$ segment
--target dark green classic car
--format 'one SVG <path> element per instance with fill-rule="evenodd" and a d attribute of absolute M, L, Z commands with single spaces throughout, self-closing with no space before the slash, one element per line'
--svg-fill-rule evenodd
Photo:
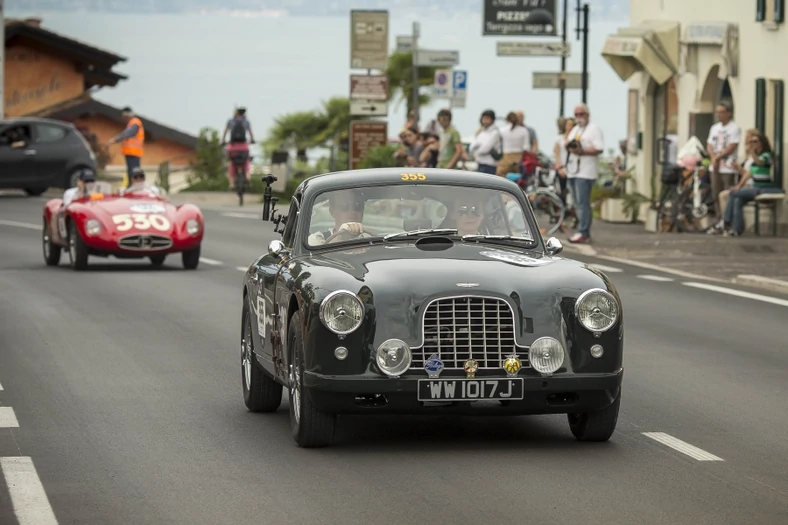
<path fill-rule="evenodd" d="M 563 247 L 556 238 L 542 239 L 529 202 L 516 184 L 499 176 L 464 171 L 431 169 L 410 172 L 399 169 L 373 169 L 324 174 L 306 179 L 296 190 L 286 215 L 277 212 L 269 187 L 275 179 L 268 175 L 262 220 L 273 221 L 282 238 L 270 242 L 267 252 L 252 263 L 243 281 L 241 370 L 244 402 L 252 412 L 275 412 L 280 406 L 284 387 L 288 392 L 293 438 L 302 447 L 326 446 L 332 443 L 337 414 L 435 414 L 488 415 L 567 414 L 571 431 L 580 441 L 607 441 L 615 431 L 619 410 L 623 372 L 623 317 L 620 297 L 607 276 L 589 265 L 558 256 Z"/>

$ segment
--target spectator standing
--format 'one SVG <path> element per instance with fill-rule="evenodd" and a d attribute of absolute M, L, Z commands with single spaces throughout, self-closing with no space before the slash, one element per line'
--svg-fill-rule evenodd
<path fill-rule="evenodd" d="M 725 226 L 723 217 L 724 212 L 727 208 L 730 193 L 741 189 L 745 187 L 753 187 L 753 182 L 749 172 L 753 163 L 752 150 L 753 138 L 757 138 L 760 132 L 757 128 L 750 128 L 745 133 L 745 152 L 746 158 L 741 166 L 738 162 L 734 162 L 733 166 L 737 173 L 736 177 L 738 181 L 736 185 L 730 189 L 722 190 L 718 197 L 720 208 L 723 212 L 723 214 L 718 214 L 719 220 L 716 224 L 707 229 L 706 234 L 722 234 Z"/>
<path fill-rule="evenodd" d="M 446 109 L 441 109 L 438 114 L 438 122 L 443 129 L 441 134 L 439 155 L 437 168 L 456 169 L 459 161 L 465 157 L 465 152 L 460 133 L 452 124 L 452 114 L 450 110 Z"/>
<path fill-rule="evenodd" d="M 499 130 L 502 138 L 502 157 L 498 163 L 496 174 L 500 176 L 506 176 L 511 165 L 515 163 L 519 166 L 521 165 L 524 152 L 531 151 L 531 138 L 528 129 L 522 124 L 516 112 L 511 112 L 507 114 L 506 121 L 510 125 Z"/>
<path fill-rule="evenodd" d="M 122 117 L 126 123 L 124 131 L 110 140 L 110 145 L 121 142 L 121 152 L 126 161 L 127 169 L 122 186 L 128 188 L 131 184 L 131 176 L 134 169 L 141 167 L 141 158 L 144 152 L 145 132 L 142 120 L 135 116 L 131 108 L 127 106 L 122 109 Z"/>
<path fill-rule="evenodd" d="M 719 200 L 720 192 L 734 186 L 737 181 L 735 180 L 737 172 L 735 165 L 737 158 L 737 152 L 741 138 L 741 129 L 732 119 L 732 106 L 729 101 L 723 100 L 717 105 L 716 112 L 718 121 L 711 127 L 707 143 L 707 151 L 710 157 L 711 163 L 710 167 L 712 192 L 715 203 L 715 212 L 718 218 L 721 217 L 723 209 Z"/>
<path fill-rule="evenodd" d="M 530 147 L 529 151 L 538 155 L 539 149 L 539 145 L 536 130 L 532 127 L 525 124 L 525 117 L 523 111 L 519 110 L 516 113 L 519 123 L 519 125 L 523 126 L 528 130 L 530 139 Z"/>
<path fill-rule="evenodd" d="M 415 125 L 402 131 L 400 135 L 401 143 L 400 149 L 395 153 L 395 157 L 405 166 L 415 167 L 420 165 L 418 160 L 424 148 L 418 129 Z"/>
<path fill-rule="evenodd" d="M 496 116 L 493 110 L 485 110 L 482 114 L 480 118 L 481 127 L 470 146 L 470 151 L 474 156 L 478 166 L 477 170 L 483 173 L 496 174 L 496 164 L 502 150 L 502 140 L 501 133 L 495 125 Z"/>
<path fill-rule="evenodd" d="M 595 123 L 590 121 L 590 110 L 584 103 L 575 107 L 574 116 L 576 120 L 576 124 L 567 137 L 566 147 L 569 152 L 569 156 L 566 167 L 568 186 L 574 200 L 578 224 L 578 231 L 568 241 L 573 244 L 584 243 L 590 241 L 590 229 L 592 221 L 591 198 L 591 191 L 598 177 L 599 166 L 598 157 L 604 150 L 604 139 L 602 129 Z"/>
<path fill-rule="evenodd" d="M 566 148 L 566 144 L 568 140 L 569 134 L 576 124 L 574 118 L 559 117 L 557 121 L 558 130 L 558 134 L 555 141 L 553 150 L 555 166 L 559 177 L 559 181 L 561 189 L 561 196 L 562 200 L 566 205 L 567 183 L 567 174 L 565 165 L 568 159 L 568 152 Z"/>

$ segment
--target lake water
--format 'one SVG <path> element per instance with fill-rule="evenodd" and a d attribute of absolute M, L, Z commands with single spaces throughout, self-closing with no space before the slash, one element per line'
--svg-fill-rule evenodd
<path fill-rule="evenodd" d="M 260 139 L 279 114 L 319 107 L 322 100 L 335 96 L 347 96 L 349 68 L 349 18 L 247 17 L 213 14 L 167 15 L 123 15 L 96 13 L 5 13 L 9 17 L 40 16 L 46 28 L 126 56 L 129 60 L 115 68 L 130 77 L 116 88 L 101 89 L 96 98 L 115 105 L 131 105 L 139 114 L 195 134 L 204 126 L 222 128 L 236 104 L 244 105 Z M 471 136 L 477 128 L 480 113 L 490 107 L 503 117 L 509 110 L 524 109 L 528 123 L 536 128 L 543 146 L 556 135 L 555 122 L 559 108 L 559 91 L 531 89 L 532 71 L 559 71 L 561 59 L 549 57 L 496 57 L 496 37 L 481 37 L 481 17 L 466 15 L 449 19 L 422 19 L 420 46 L 429 49 L 460 50 L 460 68 L 468 71 L 468 95 L 466 108 L 454 110 L 456 126 L 464 137 Z M 590 90 L 587 96 L 593 119 L 603 128 L 608 149 L 625 136 L 627 88 L 600 55 L 605 36 L 628 24 L 628 20 L 592 20 L 589 51 Z M 390 22 L 391 50 L 397 35 L 410 34 L 413 19 L 392 13 Z M 405 103 L 390 106 L 389 135 L 395 135 L 405 120 Z M 580 72 L 582 63 L 582 42 L 570 34 L 572 51 L 567 70 Z M 445 100 L 435 100 L 421 114 L 428 119 L 449 103 Z M 580 90 L 567 91 L 565 114 L 582 99 Z M 574 20 L 570 20 L 570 30 L 574 31 Z"/>

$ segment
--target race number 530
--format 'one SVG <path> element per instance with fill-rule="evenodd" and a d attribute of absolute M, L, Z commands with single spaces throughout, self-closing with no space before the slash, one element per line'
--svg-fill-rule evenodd
<path fill-rule="evenodd" d="M 151 214 L 138 213 L 134 214 L 121 214 L 113 216 L 113 221 L 116 226 L 117 231 L 124 232 L 129 230 L 133 227 L 139 230 L 147 230 L 152 228 L 161 231 L 166 231 L 170 229 L 171 225 L 167 218 L 162 215 L 156 214 Z"/>

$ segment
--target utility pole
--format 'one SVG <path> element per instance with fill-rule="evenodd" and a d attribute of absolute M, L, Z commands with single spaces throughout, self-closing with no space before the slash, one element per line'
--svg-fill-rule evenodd
<path fill-rule="evenodd" d="M 566 52 L 561 56 L 561 72 L 560 103 L 559 116 L 563 116 L 565 109 L 565 77 L 567 57 Z M 568 0 L 563 0 L 563 6 L 562 37 L 562 43 L 565 51 L 567 46 L 568 18 Z"/>
<path fill-rule="evenodd" d="M 4 107 L 4 81 L 5 59 L 5 30 L 4 7 L 4 0 L 0 0 L 0 42 L 2 42 L 2 47 L 0 47 L 0 119 L 5 118 Z"/>
<path fill-rule="evenodd" d="M 414 113 L 415 124 L 418 126 L 420 121 L 419 110 L 419 83 L 418 60 L 418 39 L 420 35 L 420 23 L 414 20 L 412 28 L 412 100 L 411 107 Z"/>
<path fill-rule="evenodd" d="M 586 3 L 580 8 L 580 0 L 577 0 L 576 8 L 577 16 L 576 38 L 580 41 L 580 33 L 583 32 L 582 40 L 583 44 L 582 61 L 582 102 L 587 105 L 588 77 L 588 37 L 589 31 L 588 27 L 589 23 L 589 4 Z M 582 26 L 581 23 L 581 11 L 582 13 Z"/>

